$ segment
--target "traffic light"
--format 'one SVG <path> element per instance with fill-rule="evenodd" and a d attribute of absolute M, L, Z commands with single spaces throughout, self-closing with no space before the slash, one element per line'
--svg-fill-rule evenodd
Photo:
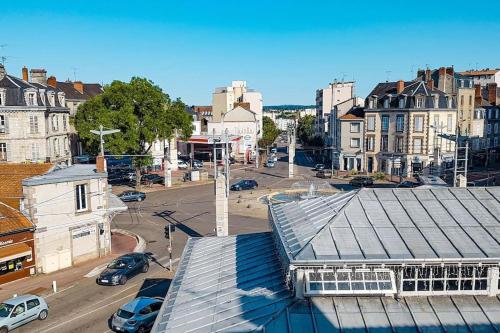
<path fill-rule="evenodd" d="M 164 229 L 164 234 L 166 239 L 170 239 L 170 232 L 169 225 L 166 225 Z"/>

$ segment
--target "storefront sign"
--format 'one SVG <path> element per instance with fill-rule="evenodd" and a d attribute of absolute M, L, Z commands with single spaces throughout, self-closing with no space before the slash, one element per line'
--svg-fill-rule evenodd
<path fill-rule="evenodd" d="M 13 243 L 13 241 L 14 240 L 10 239 L 6 241 L 0 241 L 0 246 L 8 245 Z"/>

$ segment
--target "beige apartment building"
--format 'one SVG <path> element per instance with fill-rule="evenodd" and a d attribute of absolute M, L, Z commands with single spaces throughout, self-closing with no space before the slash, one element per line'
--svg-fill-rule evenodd
<path fill-rule="evenodd" d="M 333 153 L 339 157 L 334 159 L 334 163 L 337 164 L 338 169 L 344 171 L 364 171 L 364 129 L 364 111 L 362 107 L 356 107 L 338 118 L 339 128 L 338 135 L 339 139 L 337 140 L 339 148 Z"/>
<path fill-rule="evenodd" d="M 355 82 L 339 82 L 335 81 L 324 88 L 316 90 L 316 109 L 315 130 L 315 134 L 324 138 L 329 127 L 329 116 L 335 106 L 341 104 L 346 101 L 354 98 L 355 94 Z"/>
<path fill-rule="evenodd" d="M 367 107 L 365 111 L 365 129 L 366 169 L 369 173 L 376 172 L 383 172 L 389 174 L 400 174 L 404 176 L 426 171 L 431 167 L 438 167 L 445 163 L 452 162 L 454 154 L 454 145 L 452 141 L 441 138 L 438 134 L 455 134 L 457 116 L 456 97 L 452 94 L 447 94 L 422 81 L 417 80 L 407 82 L 401 81 L 379 83 L 370 94 L 367 99 Z"/>

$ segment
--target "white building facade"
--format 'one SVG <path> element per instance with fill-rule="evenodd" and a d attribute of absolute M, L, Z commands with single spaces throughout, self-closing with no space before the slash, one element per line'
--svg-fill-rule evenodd
<path fill-rule="evenodd" d="M 330 83 L 326 88 L 318 89 L 316 92 L 316 109 L 315 132 L 318 136 L 324 137 L 328 129 L 328 117 L 335 105 L 337 105 L 355 96 L 355 82 L 340 82 L 334 81 L 334 83 Z"/>

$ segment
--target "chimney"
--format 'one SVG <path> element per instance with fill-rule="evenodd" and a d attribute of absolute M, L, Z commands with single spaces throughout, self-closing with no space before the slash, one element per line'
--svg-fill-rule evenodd
<path fill-rule="evenodd" d="M 50 76 L 47 80 L 47 85 L 51 87 L 56 88 L 57 86 L 57 81 L 55 76 Z"/>
<path fill-rule="evenodd" d="M 404 88 L 404 82 L 403 80 L 399 80 L 396 84 L 397 94 L 401 94 L 403 92 Z"/>
<path fill-rule="evenodd" d="M 107 172 L 106 163 L 106 161 L 104 157 L 105 156 L 99 155 L 96 158 L 96 172 L 98 173 L 102 173 Z"/>
<path fill-rule="evenodd" d="M 28 69 L 25 65 L 22 69 L 22 79 L 27 82 L 28 82 L 29 79 L 28 74 Z"/>
<path fill-rule="evenodd" d="M 428 67 L 425 71 L 425 80 L 428 81 L 431 79 L 431 71 Z"/>
<path fill-rule="evenodd" d="M 0 80 L 3 79 L 6 74 L 6 72 L 3 64 L 0 64 Z"/>
<path fill-rule="evenodd" d="M 76 90 L 82 94 L 83 94 L 83 83 L 80 81 L 75 81 L 74 83 L 73 81 L 73 86 L 75 90 Z"/>
<path fill-rule="evenodd" d="M 476 99 L 477 97 L 481 97 L 481 85 L 479 84 L 475 84 L 475 95 Z"/>
<path fill-rule="evenodd" d="M 488 102 L 492 105 L 496 105 L 497 87 L 497 83 L 489 83 L 488 86 Z"/>
<path fill-rule="evenodd" d="M 432 90 L 434 86 L 434 80 L 431 79 L 426 82 L 427 83 L 427 87 Z"/>
<path fill-rule="evenodd" d="M 47 73 L 45 69 L 31 69 L 30 72 L 31 78 L 30 82 L 35 83 L 41 84 L 45 85 L 47 83 L 47 79 L 46 74 Z"/>
<path fill-rule="evenodd" d="M 451 76 L 455 75 L 454 74 L 454 68 L 453 66 L 451 67 L 446 68 L 446 73 Z"/>
<path fill-rule="evenodd" d="M 446 72 L 446 68 L 445 67 L 441 67 L 440 69 L 439 67 L 439 77 L 442 78 L 440 77 L 445 76 Z"/>

